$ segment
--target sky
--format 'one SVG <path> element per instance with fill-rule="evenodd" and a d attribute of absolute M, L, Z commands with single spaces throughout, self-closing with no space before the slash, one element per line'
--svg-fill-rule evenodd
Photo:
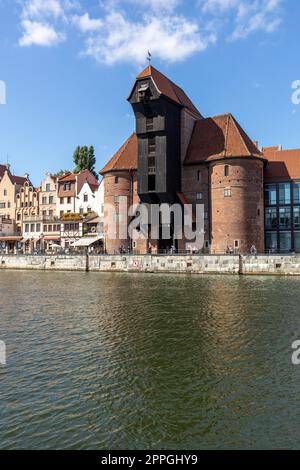
<path fill-rule="evenodd" d="M 137 74 L 147 66 L 147 50 L 152 53 L 152 65 L 158 69 L 183 88 L 205 117 L 231 112 L 253 140 L 257 140 L 261 146 L 282 145 L 286 148 L 300 148 L 300 46 L 300 0 L 36 0 L 0 0 L 0 163 L 10 162 L 13 173 L 20 175 L 29 173 L 34 184 L 38 185 L 47 171 L 54 172 L 64 169 L 73 169 L 72 154 L 77 145 L 94 145 L 97 159 L 97 169 L 100 170 L 133 131 L 135 125 L 132 111 L 127 99 Z"/>

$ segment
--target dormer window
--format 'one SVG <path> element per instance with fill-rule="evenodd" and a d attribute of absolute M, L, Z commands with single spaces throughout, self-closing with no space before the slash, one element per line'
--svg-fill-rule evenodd
<path fill-rule="evenodd" d="M 138 92 L 139 100 L 142 101 L 148 98 L 150 93 L 149 94 L 150 90 L 149 85 L 148 83 L 143 83 L 138 90 Z"/>

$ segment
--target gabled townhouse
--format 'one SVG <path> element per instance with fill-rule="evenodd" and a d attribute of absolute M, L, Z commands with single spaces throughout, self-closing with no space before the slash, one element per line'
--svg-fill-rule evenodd
<path fill-rule="evenodd" d="M 26 175 L 26 179 L 16 196 L 16 222 L 17 226 L 20 231 L 22 230 L 22 226 L 24 219 L 31 220 L 38 216 L 39 216 L 39 200 L 38 195 L 39 189 L 35 188 L 31 183 L 29 179 L 29 175 Z"/>
<path fill-rule="evenodd" d="M 72 173 L 66 174 L 57 179 L 57 214 L 61 217 L 66 213 L 79 213 L 81 200 L 79 200 L 79 195 L 81 192 L 82 198 L 82 210 L 86 210 L 90 208 L 89 204 L 93 204 L 93 199 L 92 195 L 98 189 L 98 182 L 94 175 L 89 170 L 85 170 L 79 173 Z M 86 186 L 84 191 L 81 190 L 86 183 L 89 187 Z M 89 200 L 85 201 L 85 192 L 86 190 L 86 195 Z"/>
<path fill-rule="evenodd" d="M 23 177 L 16 176 L 11 174 L 9 165 L 0 165 L 0 217 L 4 217 L 10 219 L 15 220 L 16 206 L 16 196 L 20 189 L 27 180 L 27 176 Z"/>
<path fill-rule="evenodd" d="M 41 246 L 44 251 L 50 251 L 54 248 L 57 248 L 60 243 L 60 221 L 57 212 L 57 180 L 58 178 L 49 173 L 47 173 L 41 184 L 39 192 L 39 208 L 41 228 L 41 236 L 42 242 Z"/>
<path fill-rule="evenodd" d="M 75 212 L 81 215 L 86 215 L 94 212 L 98 214 L 100 208 L 98 205 L 98 200 L 97 195 L 99 187 L 99 183 L 94 183 L 94 184 L 89 181 L 85 181 L 80 190 L 76 198 L 75 205 Z"/>

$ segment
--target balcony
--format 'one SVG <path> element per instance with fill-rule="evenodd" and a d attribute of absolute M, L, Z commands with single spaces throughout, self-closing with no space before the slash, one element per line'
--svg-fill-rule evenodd
<path fill-rule="evenodd" d="M 32 215 L 24 216 L 23 218 L 23 222 L 42 222 L 40 223 L 46 222 L 50 222 L 55 223 L 60 221 L 60 218 L 56 216 L 42 215 Z"/>

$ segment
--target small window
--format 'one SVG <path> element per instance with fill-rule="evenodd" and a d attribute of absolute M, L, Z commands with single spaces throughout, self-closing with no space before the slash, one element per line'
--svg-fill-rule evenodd
<path fill-rule="evenodd" d="M 225 165 L 224 170 L 224 176 L 227 177 L 229 176 L 229 166 L 227 165 Z"/>
<path fill-rule="evenodd" d="M 71 204 L 71 197 L 68 197 L 67 199 L 67 203 L 70 204 Z"/>
<path fill-rule="evenodd" d="M 149 132 L 153 131 L 154 127 L 154 119 L 152 115 L 151 117 L 147 117 L 146 120 L 146 131 Z"/>
<path fill-rule="evenodd" d="M 71 183 L 67 182 L 68 183 L 64 183 L 64 189 L 65 191 L 69 191 L 71 188 Z"/>
<path fill-rule="evenodd" d="M 83 215 L 84 211 L 84 210 L 81 206 L 80 211 L 80 215 Z"/>
<path fill-rule="evenodd" d="M 46 192 L 50 192 L 51 190 L 51 185 L 50 184 L 46 184 Z"/>
<path fill-rule="evenodd" d="M 204 212 L 204 219 L 207 220 L 208 220 L 208 212 Z"/>
<path fill-rule="evenodd" d="M 199 200 L 203 200 L 203 194 L 204 193 L 200 192 L 196 194 L 196 198 L 199 202 Z"/>
<path fill-rule="evenodd" d="M 240 241 L 239 240 L 235 240 L 234 242 L 234 246 L 237 250 L 240 246 Z"/>
<path fill-rule="evenodd" d="M 197 178 L 198 182 L 200 182 L 201 184 L 202 180 L 202 172 L 199 170 L 197 173 Z"/>
<path fill-rule="evenodd" d="M 156 161 L 155 157 L 149 157 L 148 160 L 148 166 L 151 167 L 155 167 L 156 163 Z"/>
<path fill-rule="evenodd" d="M 209 242 L 207 239 L 205 242 L 205 248 L 209 248 Z"/>
<path fill-rule="evenodd" d="M 148 151 L 149 155 L 151 155 L 155 154 L 156 150 L 156 141 L 155 137 L 148 139 Z"/>
<path fill-rule="evenodd" d="M 154 175 L 149 175 L 148 178 L 148 191 L 155 191 L 156 189 L 156 176 Z"/>
<path fill-rule="evenodd" d="M 226 188 L 224 191 L 224 197 L 231 197 L 231 189 L 230 188 Z"/>
<path fill-rule="evenodd" d="M 115 177 L 115 184 L 118 184 L 119 182 L 119 177 Z"/>
<path fill-rule="evenodd" d="M 84 194 L 84 202 L 88 202 L 88 194 Z"/>
<path fill-rule="evenodd" d="M 4 196 L 7 196 L 7 191 L 8 190 L 4 189 Z"/>
<path fill-rule="evenodd" d="M 49 204 L 53 204 L 54 200 L 54 197 L 53 196 L 49 196 Z"/>
<path fill-rule="evenodd" d="M 60 198 L 60 204 L 64 204 L 64 198 Z"/>

